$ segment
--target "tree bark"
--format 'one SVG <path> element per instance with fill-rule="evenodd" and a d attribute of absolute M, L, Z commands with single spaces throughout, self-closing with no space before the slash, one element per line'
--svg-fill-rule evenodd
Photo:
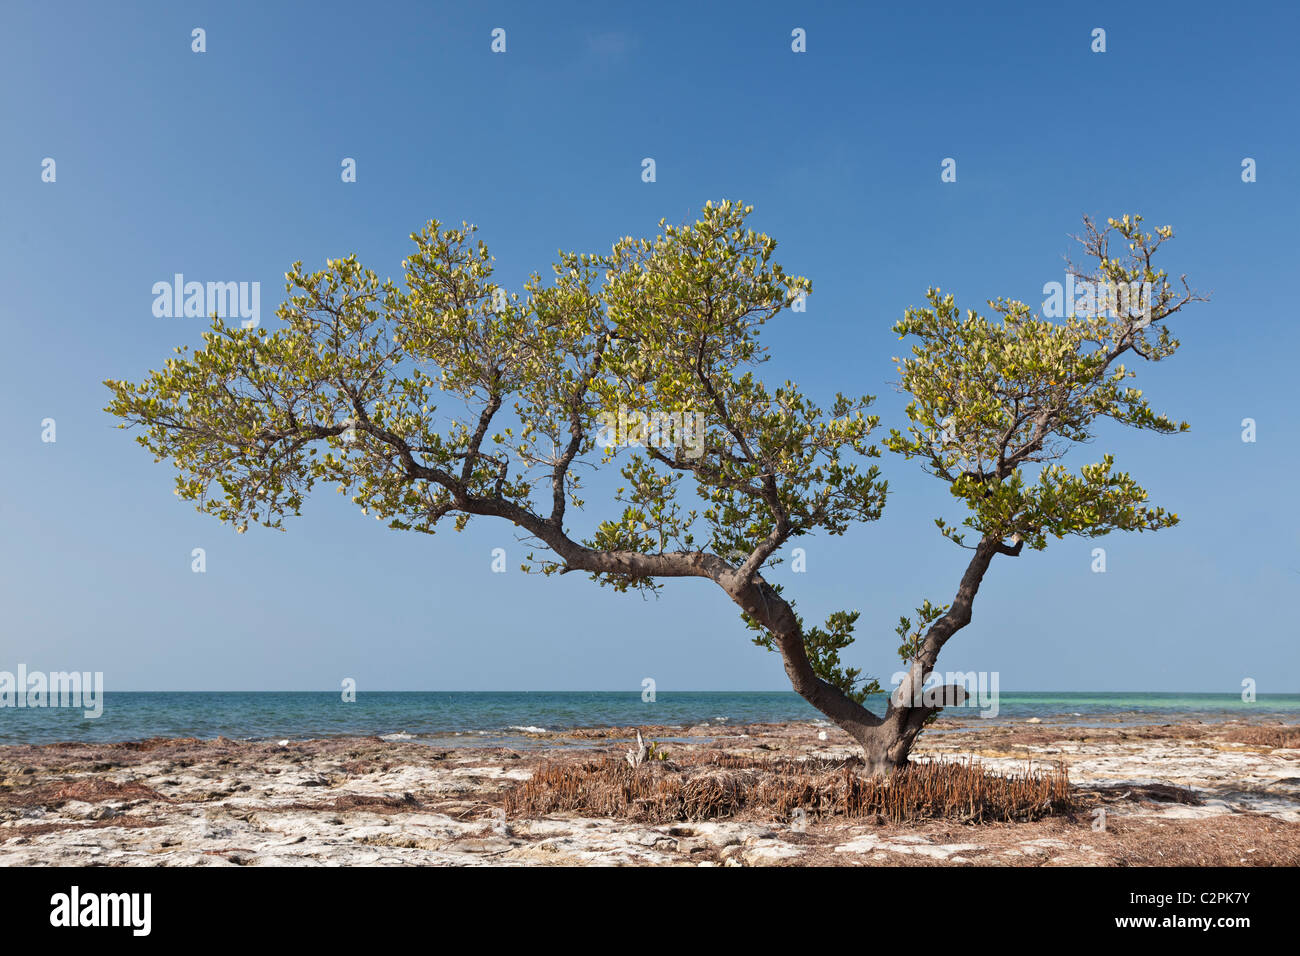
<path fill-rule="evenodd" d="M 808 660 L 799 623 L 788 603 L 758 577 L 748 587 L 728 590 L 734 601 L 772 633 L 794 690 L 843 730 L 862 748 L 866 774 L 881 777 L 907 765 L 911 750 L 929 717 L 949 701 L 959 703 L 964 699 L 958 688 L 942 688 L 922 696 L 921 689 L 933 672 L 941 648 L 959 630 L 970 622 L 974 599 L 994 554 L 1018 555 L 1020 546 L 1009 548 L 996 539 L 985 536 L 976 547 L 951 606 L 927 631 L 921 650 L 898 689 L 892 694 L 884 717 L 879 717 L 832 685 L 816 676 Z"/>
<path fill-rule="evenodd" d="M 756 575 L 745 584 L 743 577 L 722 584 L 735 603 L 770 632 L 782 657 L 785 671 L 793 689 L 803 698 L 860 743 L 882 722 L 880 718 L 840 689 L 817 676 L 807 656 L 802 630 L 792 608 L 770 585 Z"/>
<path fill-rule="evenodd" d="M 942 703 L 948 701 L 960 703 L 964 696 L 955 693 L 956 688 L 942 688 L 940 694 L 927 697 L 920 691 L 933 672 L 941 649 L 954 634 L 970 622 L 975 597 L 993 557 L 997 554 L 1018 555 L 1022 546 L 1018 543 L 1009 548 L 993 537 L 985 535 L 977 545 L 949 609 L 928 630 L 917 658 L 911 662 L 907 675 L 891 698 L 883 721 L 865 740 L 859 739 L 867 757 L 868 771 L 874 775 L 884 774 L 906 765 L 912 748 L 930 716 L 942 709 Z"/>
<path fill-rule="evenodd" d="M 437 480 L 453 491 L 458 506 L 471 513 L 503 517 L 536 535 L 562 558 L 567 569 L 635 577 L 703 577 L 716 582 L 738 606 L 772 635 L 793 689 L 862 747 L 866 773 L 879 777 L 907 765 L 909 754 L 927 719 L 942 707 L 919 696 L 945 642 L 970 621 L 973 602 L 994 554 L 1019 555 L 1021 544 L 1010 547 L 986 534 L 977 545 L 950 608 L 932 624 L 907 675 L 891 698 L 884 716 L 878 716 L 837 687 L 818 676 L 808 658 L 801 625 L 791 606 L 755 571 L 753 558 L 737 569 L 718 556 L 702 552 L 645 553 L 600 551 L 587 548 L 567 537 L 558 520 L 548 520 L 503 500 L 470 496 L 450 477 L 439 473 Z"/>

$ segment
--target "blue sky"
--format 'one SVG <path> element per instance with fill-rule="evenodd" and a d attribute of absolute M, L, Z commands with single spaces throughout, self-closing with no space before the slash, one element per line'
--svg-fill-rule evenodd
<path fill-rule="evenodd" d="M 365 689 L 632 689 L 784 689 L 780 658 L 754 647 L 725 596 L 706 582 L 672 582 L 658 601 L 611 593 L 576 575 L 542 580 L 514 570 L 524 551 L 509 526 L 486 521 L 432 538 L 387 530 L 331 493 L 317 495 L 283 534 L 257 528 L 242 537 L 174 498 L 170 466 L 157 464 L 104 414 L 106 377 L 138 380 L 180 344 L 197 344 L 206 320 L 154 317 L 152 285 L 179 272 L 195 280 L 261 282 L 263 324 L 273 327 L 286 267 L 353 253 L 382 275 L 398 274 L 410 233 L 430 218 L 478 223 L 507 280 L 546 270 L 557 248 L 603 251 L 621 234 L 652 234 L 659 219 L 686 220 L 708 199 L 743 198 L 789 269 L 814 281 L 807 312 L 770 325 L 770 379 L 793 378 L 824 399 L 837 390 L 874 393 L 886 426 L 903 420 L 890 359 L 901 346 L 889 326 L 936 284 L 972 308 L 999 294 L 1040 302 L 1043 283 L 1059 280 L 1082 214 L 1138 213 L 1177 230 L 1164 264 L 1214 296 L 1176 324 L 1184 349 L 1138 381 L 1159 409 L 1192 423 L 1191 433 L 1170 437 L 1107 430 L 1088 458 L 1108 451 L 1184 523 L 1161 534 L 1057 541 L 1045 552 L 994 562 L 969 627 L 946 647 L 941 669 L 1000 671 L 1002 690 L 1237 691 L 1251 677 L 1263 693 L 1300 691 L 1293 602 L 1299 580 L 1294 275 L 1297 266 L 1297 8 L 1175 4 L 914 5 L 798 4 L 310 4 L 51 4 L 7 2 L 0 13 L 0 262 L 4 263 L 0 400 L 6 412 L 0 485 L 0 668 L 103 670 L 108 690 L 335 689 L 346 676 Z M 894 623 L 923 599 L 950 601 L 966 555 L 934 532 L 933 516 L 959 517 L 938 482 L 892 455 L 882 462 L 893 491 L 883 520 L 839 538 L 807 540 L 808 573 L 776 575 L 809 618 L 847 607 L 863 611 L 849 661 L 885 678 L 896 669 Z M 506 547 L 512 571 L 490 573 L 492 548 Z M 342 158 L 357 159 L 357 183 L 340 182 Z M 1095 545 L 1107 548 L 1107 574 L 1090 571 Z M 957 183 L 939 182 L 944 157 L 957 159 Z M 206 548 L 207 573 L 190 572 L 192 548 Z M 1092 28 L 1107 30 L 1107 52 L 1090 52 Z M 1241 182 L 1242 158 L 1257 160 L 1258 182 Z M 207 30 L 207 53 L 191 52 L 192 28 Z M 506 29 L 507 53 L 489 51 L 494 27 Z M 807 53 L 790 51 L 793 28 L 807 30 Z M 656 159 L 657 182 L 641 182 L 642 158 Z M 57 420 L 57 442 L 41 442 L 42 419 Z M 1257 420 L 1258 441 L 1241 442 L 1244 417 Z M 56 159 L 57 182 L 41 182 L 43 158 Z"/>

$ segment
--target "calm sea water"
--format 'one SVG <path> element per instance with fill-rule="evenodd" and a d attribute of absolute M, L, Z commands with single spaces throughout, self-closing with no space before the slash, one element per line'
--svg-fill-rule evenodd
<path fill-rule="evenodd" d="M 300 739 L 341 735 L 391 735 L 445 745 L 536 746 L 538 741 L 522 735 L 527 731 L 654 724 L 686 727 L 707 724 L 719 729 L 751 722 L 822 721 L 821 715 L 792 692 L 659 692 L 654 702 L 643 702 L 639 692 L 358 692 L 356 702 L 345 703 L 333 692 L 109 692 L 100 718 L 86 719 L 80 709 L 0 707 L 0 744 L 70 741 L 101 742 L 137 740 L 155 736 L 249 739 Z M 1163 722 L 1186 719 L 1213 721 L 1235 719 L 1300 721 L 1300 695 L 1262 695 L 1251 704 L 1229 694 L 1023 693 L 1001 693 L 997 721 L 1022 721 L 1029 718 L 1078 724 Z M 965 719 L 979 715 L 978 707 L 944 712 Z M 879 713 L 884 699 L 872 702 Z"/>

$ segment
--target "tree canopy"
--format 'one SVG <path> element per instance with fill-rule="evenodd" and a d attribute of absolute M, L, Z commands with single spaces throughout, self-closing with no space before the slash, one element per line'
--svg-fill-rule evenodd
<path fill-rule="evenodd" d="M 1085 216 L 1085 234 L 1077 238 L 1088 260 L 1085 266 L 1070 265 L 1070 274 L 1086 291 L 1060 323 L 1041 318 L 1020 300 L 998 299 L 987 303 L 996 320 L 969 309 L 962 315 L 953 297 L 933 288 L 927 291 L 927 307 L 910 308 L 893 328 L 901 340 L 914 339 L 909 355 L 895 359 L 902 390 L 910 395 L 906 429 L 892 429 L 884 444 L 945 482 L 969 514 L 956 528 L 941 517 L 934 520 L 943 535 L 974 552 L 952 604 L 937 606 L 926 600 L 917 610 L 918 627 L 906 616 L 899 618 L 900 654 L 912 668 L 896 694 L 898 700 L 913 700 L 947 640 L 970 621 L 973 600 L 994 555 L 1018 556 L 1025 546 L 1042 551 L 1050 539 L 1074 535 L 1094 537 L 1117 531 L 1153 531 L 1175 525 L 1179 516 L 1149 503 L 1149 495 L 1127 472 L 1117 471 L 1110 453 L 1072 472 L 1059 462 L 1074 446 L 1092 442 L 1102 419 L 1158 433 L 1179 433 L 1190 426 L 1153 411 L 1142 391 L 1127 384 L 1137 373 L 1122 361 L 1127 357 L 1155 362 L 1171 357 L 1180 346 L 1166 323 L 1189 303 L 1204 300 L 1182 277 L 1176 283 L 1152 261 L 1162 244 L 1173 237 L 1172 226 L 1143 232 L 1141 216 L 1126 215 L 1101 227 Z"/>
<path fill-rule="evenodd" d="M 445 229 L 436 219 L 414 235 L 402 285 L 380 278 L 351 255 L 313 273 L 292 265 L 277 330 L 229 328 L 216 318 L 198 350 L 183 348 L 138 384 L 111 379 L 109 412 L 141 431 L 136 441 L 177 468 L 176 494 L 242 532 L 255 523 L 278 529 L 322 481 L 392 528 L 432 534 L 446 520 L 459 531 L 477 516 L 512 522 L 536 546 L 524 568 L 547 574 L 581 571 L 618 590 L 658 588 L 669 577 L 711 578 L 736 603 L 759 644 L 780 652 L 793 688 L 863 743 L 875 768 L 898 764 L 935 708 L 908 698 L 929 675 L 942 644 L 970 620 L 971 604 L 993 556 L 1043 548 L 1051 537 L 1162 529 L 1177 522 L 1107 456 L 1072 473 L 1058 462 L 1070 446 L 1091 440 L 1101 419 L 1162 433 L 1188 427 L 1152 410 L 1122 359 L 1163 360 L 1179 347 L 1164 323 L 1197 295 L 1154 266 L 1151 259 L 1173 230 L 1142 231 L 1140 216 L 1087 225 L 1082 244 L 1093 263 L 1076 276 L 1097 288 L 1148 288 L 1143 311 L 1100 308 L 1053 323 L 1015 299 L 989 302 L 995 320 L 957 308 L 954 298 L 931 288 L 925 307 L 908 309 L 894 329 L 914 345 L 897 364 L 910 422 L 883 443 L 945 482 L 968 511 L 963 530 L 936 519 L 942 533 L 974 553 L 951 604 L 924 603 L 897 628 L 910 676 L 882 717 L 862 705 L 881 685 L 841 662 L 860 613 L 840 610 L 811 628 L 763 574 L 791 539 L 818 532 L 835 535 L 881 516 L 888 488 L 876 463 L 870 396 L 837 395 L 829 408 L 818 407 L 793 381 L 770 387 L 757 374 L 768 355 L 760 336 L 765 325 L 813 287 L 772 260 L 777 242 L 745 225 L 751 206 L 708 203 L 695 224 L 667 225 L 652 239 L 624 237 L 605 254 L 560 253 L 547 280 L 534 272 L 516 293 L 494 282 L 494 260 L 471 225 Z M 595 507 L 585 534 L 574 530 L 569 511 L 586 508 L 581 469 L 616 466 L 623 483 L 614 498 Z M 697 422 L 697 442 L 616 433 L 634 416 Z M 1129 249 L 1112 257 L 1116 235 Z"/>
<path fill-rule="evenodd" d="M 792 381 L 770 388 L 754 372 L 767 358 L 760 331 L 812 285 L 773 262 L 776 241 L 746 226 L 752 206 L 709 202 L 693 225 L 668 225 L 653 239 L 624 237 L 606 254 L 560 253 L 548 282 L 534 273 L 517 294 L 493 282 L 493 259 L 471 225 L 448 230 L 435 220 L 413 236 L 402 288 L 345 257 L 314 273 L 293 264 L 277 330 L 230 328 L 215 319 L 199 350 L 185 348 L 138 384 L 111 380 L 110 413 L 142 429 L 136 441 L 177 467 L 176 494 L 242 531 L 255 522 L 279 529 L 317 482 L 327 482 L 394 528 L 431 533 L 446 518 L 459 530 L 479 515 L 508 519 L 540 547 L 526 567 L 546 573 L 580 570 L 617 589 L 654 588 L 662 577 L 713 578 L 761 628 L 777 633 L 801 691 L 835 707 L 857 675 L 840 669 L 835 645 L 846 617 L 811 635 L 811 663 L 791 610 L 759 574 L 789 539 L 819 531 L 834 534 L 880 515 L 887 488 L 873 463 L 871 397 L 838 395 L 829 410 L 817 406 Z M 625 449 L 619 500 L 605 504 L 591 535 L 571 537 L 567 511 L 584 505 L 580 466 L 609 465 L 621 447 L 600 447 L 600 428 L 626 407 L 648 414 L 694 414 L 704 423 L 701 449 L 655 446 Z"/>
<path fill-rule="evenodd" d="M 927 471 L 945 481 L 971 512 L 964 524 L 977 533 L 1000 541 L 1015 538 L 1040 551 L 1051 536 L 1100 536 L 1116 530 L 1155 530 L 1176 524 L 1177 516 L 1147 505 L 1148 494 L 1128 474 L 1116 471 L 1110 454 L 1072 474 L 1056 462 L 1074 445 L 1092 442 L 1100 419 L 1162 433 L 1173 433 L 1190 427 L 1153 411 L 1142 391 L 1127 384 L 1137 372 L 1120 361 L 1127 355 L 1156 362 L 1171 356 L 1179 346 L 1165 322 L 1196 296 L 1184 283 L 1181 291 L 1150 261 L 1161 244 L 1173 235 L 1170 227 L 1142 233 L 1140 216 L 1125 216 L 1100 230 L 1088 219 L 1084 245 L 1097 261 L 1093 272 L 1076 274 L 1092 287 L 1149 287 L 1144 303 L 1129 310 L 1094 305 L 1091 314 L 1072 313 L 1060 323 L 1037 317 L 1023 301 L 1000 299 L 987 303 L 1000 322 L 970 310 L 961 315 L 953 297 L 933 288 L 927 291 L 928 307 L 909 309 L 894 328 L 900 339 L 915 338 L 910 355 L 896 361 L 902 390 L 913 396 L 907 408 L 909 427 L 892 430 L 885 446 L 909 458 L 918 458 Z M 1113 233 L 1129 243 L 1128 253 L 1114 258 L 1109 247 Z M 940 521 L 944 533 L 963 544 L 963 535 Z M 1036 477 L 1025 471 L 1039 465 Z"/>

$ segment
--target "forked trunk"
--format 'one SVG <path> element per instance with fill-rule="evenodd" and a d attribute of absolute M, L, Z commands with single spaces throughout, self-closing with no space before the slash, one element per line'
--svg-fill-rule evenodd
<path fill-rule="evenodd" d="M 937 707 L 912 707 L 896 708 L 891 705 L 883 722 L 859 734 L 852 735 L 863 751 L 864 771 L 868 776 L 876 777 L 885 776 L 907 765 L 910 753 L 929 715 L 937 711 Z"/>
<path fill-rule="evenodd" d="M 997 539 L 985 536 L 975 549 L 950 609 L 930 626 L 919 651 L 882 718 L 870 712 L 846 692 L 818 676 L 807 655 L 801 623 L 787 602 L 759 577 L 735 579 L 724 576 L 720 582 L 735 602 L 751 617 L 770 632 L 794 690 L 861 745 L 867 774 L 880 777 L 906 765 L 911 751 L 928 718 L 946 706 L 959 705 L 967 699 L 965 689 L 957 685 L 924 689 L 945 642 L 970 621 L 972 604 L 992 557 L 998 553 L 1019 555 L 1021 544 L 1005 548 Z"/>

